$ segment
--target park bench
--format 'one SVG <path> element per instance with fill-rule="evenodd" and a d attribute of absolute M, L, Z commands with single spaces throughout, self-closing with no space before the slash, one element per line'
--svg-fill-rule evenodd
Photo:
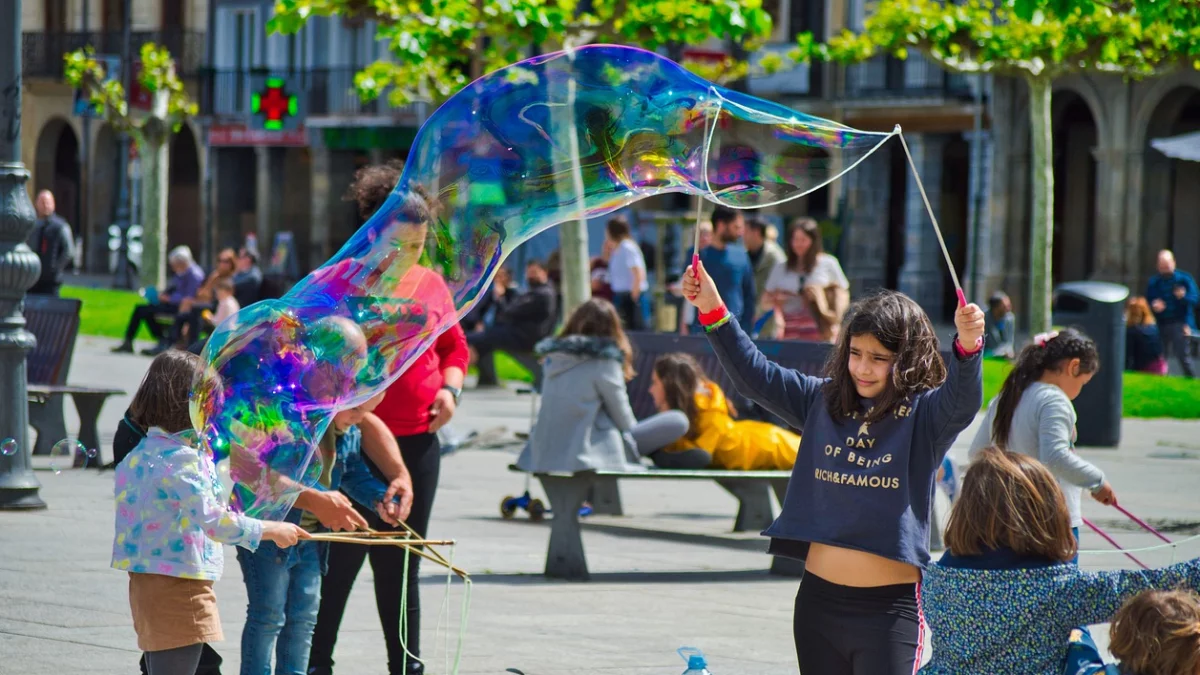
<path fill-rule="evenodd" d="M 638 472 L 587 472 L 571 475 L 538 475 L 554 514 L 545 573 L 551 577 L 580 580 L 589 578 L 582 544 L 578 510 L 583 501 L 590 501 L 595 514 L 624 515 L 618 485 L 619 480 L 712 480 L 735 497 L 739 506 L 732 525 L 735 532 L 760 531 L 770 525 L 775 516 L 771 495 L 783 502 L 790 471 L 667 470 L 652 469 Z M 684 352 L 696 358 L 707 374 L 722 387 L 742 418 L 767 420 L 786 426 L 737 392 L 703 336 L 683 336 L 675 334 L 630 332 L 629 337 L 634 350 L 636 376 L 627 386 L 632 408 L 639 420 L 657 412 L 649 390 L 654 361 L 663 353 Z M 811 374 L 820 374 L 831 347 L 827 344 L 798 342 L 760 341 L 758 345 L 768 357 L 783 365 Z M 777 557 L 771 564 L 772 573 L 794 575 L 802 571 L 801 564 Z"/>
<path fill-rule="evenodd" d="M 775 517 L 771 493 L 783 504 L 790 471 L 665 470 L 652 469 L 635 472 L 584 472 L 571 475 L 537 474 L 550 502 L 553 518 L 545 571 L 546 576 L 583 581 L 589 577 L 581 537 L 578 509 L 584 501 L 591 501 L 594 514 L 623 515 L 618 480 L 712 480 L 738 499 L 738 512 L 734 520 L 734 532 L 762 530 L 769 526 Z M 631 333 L 629 337 L 634 350 L 636 377 L 626 386 L 634 413 L 640 420 L 657 412 L 649 391 L 654 362 L 662 354 L 680 352 L 692 355 L 710 378 L 723 389 L 742 419 L 758 419 L 786 426 L 784 422 L 740 394 L 720 364 L 705 337 L 658 333 Z M 756 345 L 771 361 L 810 375 L 820 375 L 832 348 L 830 344 L 814 342 L 759 340 Z M 803 565 L 797 561 L 775 557 L 769 570 L 775 574 L 794 576 L 802 573 Z M 940 533 L 932 533 L 935 543 L 940 544 Z"/>
<path fill-rule="evenodd" d="M 26 327 L 36 338 L 36 347 L 28 353 L 26 362 L 29 422 L 38 431 L 33 451 L 34 455 L 49 455 L 55 443 L 68 437 L 63 406 L 63 395 L 71 396 L 80 419 L 79 442 L 87 449 L 101 449 L 97 423 L 99 414 L 107 397 L 126 393 L 119 389 L 70 385 L 66 383 L 79 327 L 82 302 L 77 299 L 33 295 L 26 297 L 24 311 Z M 74 459 L 76 466 L 84 466 L 86 457 L 79 453 Z M 93 461 L 92 466 L 99 468 L 100 461 Z"/>

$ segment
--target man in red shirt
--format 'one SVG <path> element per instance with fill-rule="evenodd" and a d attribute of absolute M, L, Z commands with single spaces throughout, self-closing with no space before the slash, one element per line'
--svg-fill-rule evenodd
<path fill-rule="evenodd" d="M 413 359 L 407 370 L 389 386 L 385 397 L 375 411 L 396 439 L 412 479 L 413 505 L 407 524 L 425 538 L 440 471 L 440 449 L 436 432 L 453 418 L 469 360 L 465 334 L 457 322 L 453 300 L 444 280 L 434 271 L 414 264 L 420 257 L 430 206 L 423 195 L 413 190 L 406 198 L 405 212 L 425 212 L 425 223 L 402 224 L 411 228 L 389 253 L 357 284 L 382 288 L 392 284 L 379 282 L 400 259 L 402 276 L 386 295 L 400 299 L 421 297 L 422 327 L 433 327 L 451 318 L 456 322 Z M 405 655 L 405 650 L 419 657 L 420 611 L 418 583 L 419 557 L 411 556 L 408 562 L 406 635 L 401 635 L 400 599 L 403 588 L 405 551 L 398 547 L 344 545 L 330 547 L 328 570 L 322 582 L 322 598 L 310 654 L 309 674 L 318 675 L 332 673 L 334 645 L 351 587 L 364 560 L 369 557 L 373 572 L 377 606 L 386 642 L 390 675 L 419 675 L 425 671 L 422 663 Z M 388 197 L 400 179 L 402 166 L 391 164 L 360 169 L 350 190 L 364 219 L 370 218 Z M 419 339 L 418 335 L 397 335 L 396 343 L 385 349 L 385 360 L 405 358 L 410 340 Z M 393 529 L 366 509 L 359 510 L 374 529 Z M 359 376 L 362 383 L 390 370 L 390 365 Z M 378 330 L 395 330 L 395 321 L 378 322 Z"/>

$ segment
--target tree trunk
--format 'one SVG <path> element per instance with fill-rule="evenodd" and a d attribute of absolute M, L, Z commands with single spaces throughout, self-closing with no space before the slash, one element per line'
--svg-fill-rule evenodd
<path fill-rule="evenodd" d="M 560 238 L 563 315 L 564 321 L 573 310 L 590 298 L 590 260 L 588 255 L 586 207 L 584 203 L 585 189 L 582 176 L 577 119 L 575 115 L 576 83 L 572 77 L 567 86 L 567 113 L 563 120 L 568 126 L 568 148 L 571 158 L 571 172 L 573 192 L 578 206 L 578 219 L 562 223 L 559 228 Z"/>
<path fill-rule="evenodd" d="M 142 164 L 142 209 L 141 218 L 143 251 L 142 255 L 141 276 L 143 285 L 161 289 L 165 286 L 166 278 L 167 229 L 167 192 L 169 184 L 169 128 L 160 120 L 151 117 L 145 122 L 138 149 Z"/>
<path fill-rule="evenodd" d="M 1029 108 L 1031 135 L 1032 206 L 1030 224 L 1030 280 L 1029 303 L 1030 330 L 1036 333 L 1049 331 L 1051 327 L 1052 262 L 1054 198 L 1054 175 L 1053 168 L 1051 102 L 1051 81 L 1044 77 L 1027 77 L 1030 94 Z"/>

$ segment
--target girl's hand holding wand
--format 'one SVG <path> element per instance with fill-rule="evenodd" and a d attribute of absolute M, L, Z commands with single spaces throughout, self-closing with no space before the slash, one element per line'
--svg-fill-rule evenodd
<path fill-rule="evenodd" d="M 286 548 L 295 545 L 300 540 L 312 538 L 310 534 L 297 525 L 291 523 L 275 521 L 263 521 L 262 539 L 271 541 L 281 548 Z"/>
<path fill-rule="evenodd" d="M 972 303 L 959 307 L 955 314 L 955 324 L 958 331 L 958 339 L 959 347 L 966 353 L 971 354 L 978 350 L 985 330 L 985 315 L 982 309 Z"/>
<path fill-rule="evenodd" d="M 702 263 L 697 258 L 692 265 L 688 267 L 683 276 L 681 283 L 684 297 L 702 313 L 707 313 L 713 311 L 722 306 L 723 303 L 712 279 L 705 271 Z"/>

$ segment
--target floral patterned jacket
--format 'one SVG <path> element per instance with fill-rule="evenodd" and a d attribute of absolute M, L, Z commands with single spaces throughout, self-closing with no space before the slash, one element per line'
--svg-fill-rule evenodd
<path fill-rule="evenodd" d="M 1159 569 L 1145 570 L 1085 571 L 1072 564 L 996 569 L 952 567 L 938 561 L 925 570 L 921 586 L 921 606 L 932 632 L 933 658 L 919 673 L 926 675 L 1060 675 L 1063 671 L 1073 628 L 1109 621 L 1124 602 L 1145 589 L 1200 588 L 1200 558 Z"/>
<path fill-rule="evenodd" d="M 116 514 L 112 567 L 121 570 L 193 579 L 218 580 L 223 570 L 223 543 L 256 550 L 262 538 L 263 522 L 231 511 L 223 497 L 223 490 L 210 455 L 197 448 L 194 433 L 169 434 L 158 427 L 149 430 L 145 438 L 117 467 L 114 487 Z"/>

